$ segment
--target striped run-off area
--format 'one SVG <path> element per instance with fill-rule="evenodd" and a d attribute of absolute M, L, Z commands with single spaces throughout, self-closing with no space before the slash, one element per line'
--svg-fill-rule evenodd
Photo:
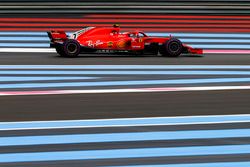
<path fill-rule="evenodd" d="M 234 33 L 246 33 L 250 32 L 249 28 L 250 20 L 250 16 L 248 15 L 204 15 L 189 15 L 185 14 L 181 15 L 151 14 L 86 14 L 84 15 L 70 15 L 66 17 L 55 16 L 51 15 L 42 17 L 41 15 L 35 15 L 31 17 L 30 15 L 23 15 L 12 17 L 4 17 L 4 15 L 0 17 L 0 31 L 47 31 L 53 29 L 69 31 L 74 31 L 78 30 L 83 27 L 92 26 L 109 26 L 115 23 L 120 24 L 123 28 L 126 31 L 130 29 L 139 29 L 143 30 L 147 32 L 199 32 Z"/>
<path fill-rule="evenodd" d="M 204 49 L 204 53 L 230 53 L 249 54 L 250 42 L 250 35 L 246 33 L 242 34 L 242 33 L 231 34 L 227 33 L 170 33 L 164 32 L 166 33 L 146 33 L 150 36 L 168 37 L 170 35 L 178 38 L 184 43 L 196 48 L 200 48 Z M 16 52 L 55 52 L 55 49 L 48 49 L 50 46 L 50 42 L 46 32 L 0 32 L 0 51 L 5 52 L 14 52 L 16 49 Z M 7 48 L 17 48 L 15 49 L 5 49 Z M 37 49 L 39 48 L 47 48 L 45 49 Z M 69 35 L 72 32 L 68 32 Z"/>
<path fill-rule="evenodd" d="M 22 48 L 17 51 L 21 51 L 25 48 L 49 48 L 49 40 L 46 31 L 55 30 L 65 30 L 68 34 L 88 26 L 102 27 L 111 26 L 115 23 L 121 24 L 122 31 L 139 30 L 145 31 L 150 36 L 156 36 L 167 37 L 171 35 L 180 39 L 184 43 L 196 48 L 200 48 L 204 49 L 204 53 L 243 53 L 248 54 L 250 46 L 250 38 L 249 34 L 250 16 L 246 15 L 243 16 L 239 15 L 189 15 L 185 14 L 181 15 L 147 14 L 87 14 L 83 15 L 70 15 L 66 17 L 61 17 L 50 15 L 46 16 L 36 15 L 32 16 L 28 15 L 22 15 L 14 17 L 9 17 L 0 16 L 0 48 Z"/>
<path fill-rule="evenodd" d="M 128 166 L 177 167 L 191 166 L 198 167 L 214 167 L 215 164 L 225 167 L 232 167 L 237 166 L 246 167 L 250 165 L 250 131 L 249 127 L 250 119 L 250 115 L 213 115 L 209 116 L 160 117 L 136 118 L 104 119 L 90 120 L 47 121 L 15 122 L 0 122 L 0 166 L 52 166 L 56 164 L 62 166 Z"/>
<path fill-rule="evenodd" d="M 31 120 L 23 122 L 0 122 L 0 166 L 51 167 L 59 166 L 64 167 L 94 167 L 99 166 L 122 167 L 239 167 L 250 167 L 250 116 L 248 112 L 248 92 L 250 88 L 250 67 L 247 63 L 247 55 L 239 55 L 239 53 L 249 54 L 250 34 L 250 0 L 235 1 L 231 0 L 168 0 L 136 0 L 108 0 L 104 2 L 99 0 L 62 0 L 0 0 L 0 48 L 2 64 L 24 64 L 22 65 L 0 65 L 0 72 L 1 120 L 6 121 Z M 56 57 L 55 50 L 49 49 L 49 40 L 45 31 L 56 30 L 63 30 L 70 33 L 88 26 L 110 26 L 116 23 L 121 24 L 122 31 L 141 30 L 152 36 L 172 36 L 180 38 L 182 42 L 198 48 L 204 49 L 204 53 L 232 53 L 237 55 L 222 55 L 217 59 L 216 55 L 211 55 L 213 60 L 200 56 L 200 61 L 186 58 L 184 64 L 197 64 L 195 65 L 179 65 L 184 62 L 179 60 L 178 65 L 156 65 L 157 59 L 145 56 L 143 60 L 127 58 L 105 60 L 105 58 L 94 58 L 97 54 L 84 54 L 92 58 L 68 60 Z M 202 65 L 207 59 L 212 64 L 240 64 L 238 65 Z M 82 64 L 89 65 L 33 65 L 36 64 Z M 234 114 L 240 115 L 216 115 L 204 116 L 208 114 Z M 162 61 L 170 62 L 178 59 L 166 59 Z M 205 115 L 203 116 L 175 116 L 177 115 Z M 19 52 L 38 52 L 28 54 Z M 135 65 L 149 63 L 154 65 Z M 241 59 L 236 61 L 232 56 Z M 147 116 L 163 116 L 161 117 L 145 117 Z M 104 56 L 111 53 L 101 53 Z"/>
<path fill-rule="evenodd" d="M 159 92 L 182 91 L 196 91 L 219 90 L 227 90 L 250 89 L 249 83 L 250 67 L 249 65 L 83 65 L 1 65 L 0 68 L 0 96 L 13 95 L 32 95 L 55 94 L 76 94 L 99 93 L 113 93 L 136 92 Z"/>
<path fill-rule="evenodd" d="M 34 14 L 42 14 L 46 13 L 55 14 L 69 14 L 76 13 L 74 14 L 91 13 L 160 13 L 183 14 L 188 14 L 186 13 L 195 14 L 249 14 L 249 0 L 237 0 L 239 1 L 231 0 L 170 0 L 166 1 L 162 0 L 119 0 L 121 1 L 113 0 L 105 0 L 107 1 L 99 0 L 45 0 L 41 1 L 35 0 L 0 0 L 1 4 L 1 8 L 0 13 L 5 14 L 21 14 L 25 13 Z"/>

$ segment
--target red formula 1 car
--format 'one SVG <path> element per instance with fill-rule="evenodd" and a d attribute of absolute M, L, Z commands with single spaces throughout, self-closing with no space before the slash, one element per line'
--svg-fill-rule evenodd
<path fill-rule="evenodd" d="M 107 50 L 117 52 L 127 52 L 138 55 L 142 54 L 149 53 L 157 55 L 159 53 L 163 56 L 176 57 L 183 53 L 200 54 L 204 53 L 202 49 L 196 49 L 184 44 L 176 38 L 170 37 L 149 37 L 143 31 L 120 32 L 120 26 L 115 26 L 111 27 L 88 27 L 74 33 L 68 37 L 64 31 L 52 31 L 47 33 L 50 39 L 50 46 L 55 48 L 58 54 L 62 56 L 73 57 L 77 57 L 80 53 L 89 52 L 95 52 L 98 50 Z"/>

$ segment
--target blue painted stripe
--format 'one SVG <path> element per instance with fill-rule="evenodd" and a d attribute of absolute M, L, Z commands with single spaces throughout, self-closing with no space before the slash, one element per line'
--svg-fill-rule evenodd
<path fill-rule="evenodd" d="M 41 81 L 45 80 L 43 81 L 48 80 L 73 80 L 88 79 L 95 79 L 98 77 L 46 77 L 48 76 L 44 77 L 15 77 L 17 76 L 10 77 L 6 77 L 0 76 L 0 82 L 15 81 Z"/>
<path fill-rule="evenodd" d="M 231 44 L 224 44 L 228 42 L 239 43 L 248 43 L 250 42 L 249 37 L 250 39 L 250 34 L 244 34 L 240 33 L 236 34 L 224 33 L 174 33 L 168 32 L 170 33 L 148 33 L 149 36 L 169 36 L 170 34 L 179 38 L 184 42 L 192 45 L 193 47 L 207 49 L 249 49 L 250 45 L 244 44 L 239 45 Z M 39 41 L 43 42 L 45 41 L 49 41 L 49 39 L 46 32 L 0 32 L 0 35 L 8 35 L 12 36 L 5 37 L 0 37 L 0 41 Z M 48 48 L 49 46 L 49 42 L 47 43 L 0 43 L 0 47 L 35 47 Z M 197 42 L 212 43 L 216 42 L 221 44 L 212 45 L 208 44 L 196 44 Z M 31 35 L 35 36 L 38 35 L 42 37 L 25 37 L 17 36 L 19 35 Z M 207 36 L 208 38 L 215 37 L 228 38 L 226 39 L 205 39 Z M 203 39 L 190 39 L 190 37 L 202 37 Z M 229 39 L 231 38 L 239 38 L 237 39 Z M 68 32 L 69 35 L 72 32 Z M 14 38 L 12 35 L 13 35 L 16 35 Z M 188 37 L 188 39 L 186 38 L 184 37 Z M 246 38 L 248 39 L 243 39 Z"/>
<path fill-rule="evenodd" d="M 165 36 L 168 35 L 166 36 L 170 35 L 168 34 L 181 36 L 188 35 L 196 36 L 194 35 L 201 36 L 207 35 L 208 37 L 212 35 L 212 36 L 216 36 L 215 37 L 219 35 L 223 35 L 222 37 L 232 36 L 233 37 L 237 36 L 244 37 L 250 37 L 250 35 L 246 33 L 181 33 L 169 32 L 163 33 L 154 32 L 150 33 L 146 33 L 149 35 L 160 35 Z M 5 32 L 0 32 L 0 35 L 24 35 L 22 34 L 27 35 L 43 35 L 47 36 L 47 33 L 45 32 L 28 32 L 24 31 L 14 32 L 3 31 Z M 65 32 L 68 34 L 74 33 L 72 32 Z M 220 37 L 222 36 L 218 36 Z"/>
<path fill-rule="evenodd" d="M 196 42 L 211 43 L 242 43 L 240 44 L 245 43 L 250 43 L 250 39 L 190 39 L 180 38 L 180 40 L 184 43 Z"/>
<path fill-rule="evenodd" d="M 230 44 L 226 45 L 223 44 L 219 45 L 220 44 L 212 45 L 200 44 L 196 44 L 188 43 L 192 45 L 192 47 L 196 48 L 211 49 L 249 49 L 250 47 L 250 45 L 237 45 L 233 44 L 229 45 Z M 46 48 L 50 47 L 49 41 L 48 43 L 0 43 L 0 47 L 42 47 L 42 48 L 46 47 Z"/>
<path fill-rule="evenodd" d="M 60 71 L 38 71 L 20 70 L 16 71 L 2 70 L 1 72 L 0 70 L 0 74 L 30 74 L 28 75 L 33 74 L 39 75 L 42 74 L 52 74 L 50 75 L 65 74 L 70 75 L 70 74 L 74 75 L 78 74 L 82 74 L 87 75 L 85 74 L 98 75 L 154 75 L 152 74 L 157 75 L 250 75 L 250 71 L 190 71 L 184 70 L 186 71 L 117 71 L 119 70 L 113 71 Z"/>
<path fill-rule="evenodd" d="M 19 122 L 0 122 L 0 130 L 7 130 L 28 129 L 41 129 L 74 128 L 81 128 L 88 127 L 86 128 L 95 127 L 110 127 L 133 126 L 144 126 L 167 125 L 176 125 L 199 124 L 210 124 L 223 123 L 246 122 L 250 122 L 250 114 L 242 114 L 238 115 L 222 115 L 200 116 L 194 116 L 172 117 L 164 117 L 142 118 L 128 118 L 112 119 L 78 120 L 53 121 L 41 121 Z"/>
<path fill-rule="evenodd" d="M 47 37 L 18 37 L 14 36 L 16 37 L 0 37 L 0 41 L 45 41 L 49 42 L 49 38 Z"/>
<path fill-rule="evenodd" d="M 195 42 L 213 43 L 215 42 L 220 43 L 250 43 L 250 39 L 203 39 L 199 39 L 193 38 L 195 39 L 189 38 L 179 38 L 182 42 L 186 43 Z M 15 37 L 0 37 L 0 41 L 34 41 L 49 42 L 49 38 L 45 36 L 46 37 L 19 37 L 13 36 Z"/>
<path fill-rule="evenodd" d="M 250 69 L 250 65 L 0 65 L 0 69 Z"/>
<path fill-rule="evenodd" d="M 245 34 L 239 33 L 239 34 L 223 33 L 173 33 L 169 32 L 167 33 L 147 33 L 147 35 L 152 36 L 169 36 L 171 34 L 172 36 L 183 37 L 214 37 L 231 38 L 250 38 L 250 34 Z"/>
<path fill-rule="evenodd" d="M 152 36 L 169 36 L 171 34 L 173 36 L 190 37 L 215 37 L 232 38 L 250 38 L 250 34 L 244 33 L 177 33 L 173 32 L 159 33 L 155 32 L 157 33 L 147 33 L 147 35 Z M 0 35 L 32 35 L 47 36 L 47 33 L 45 32 L 0 32 Z M 69 35 L 74 32 L 67 32 L 68 36 Z"/>
<path fill-rule="evenodd" d="M 0 32 L 0 35 L 36 35 L 43 36 L 41 35 L 47 36 L 47 32 L 9 32 L 5 31 L 7 32 Z"/>
<path fill-rule="evenodd" d="M 220 44 L 222 45 L 217 44 L 213 45 L 215 44 L 212 45 L 200 44 L 192 44 L 191 43 L 192 47 L 196 48 L 209 49 L 249 49 L 250 47 L 250 45 L 242 45 L 244 44 L 240 45 L 236 45 L 234 44 L 228 45 Z"/>
<path fill-rule="evenodd" d="M 43 43 L 45 44 L 41 43 L 0 43 L 0 47 L 50 47 L 50 44 L 48 43 Z"/>
<path fill-rule="evenodd" d="M 138 165 L 122 166 L 108 166 L 111 167 L 248 167 L 250 166 L 250 162 L 249 161 L 247 162 L 224 162 L 208 163 L 195 163 L 179 164 L 171 164 L 155 165 Z"/>
<path fill-rule="evenodd" d="M 116 133 L 94 134 L 82 134 L 62 135 L 58 135 L 36 136 L 30 136 L 8 137 L 0 137 L 0 146 L 11 146 L 34 145 L 57 144 L 64 144 L 83 143 L 106 142 L 120 142 L 141 141 L 164 140 L 173 140 L 196 139 L 202 139 L 229 138 L 246 137 L 250 137 L 250 129 L 235 129 L 231 130 L 194 130 L 190 131 L 158 132 L 142 132 L 120 133 Z"/>
<path fill-rule="evenodd" d="M 165 148 L 153 148 L 131 149 L 124 149 L 102 150 L 78 151 L 45 152 L 27 153 L 20 153 L 0 154 L 0 163 L 21 162 L 26 162 L 45 161 L 68 160 L 85 160 L 102 159 L 125 158 L 139 158 L 154 157 L 177 156 L 188 156 L 211 155 L 216 155 L 239 154 L 250 154 L 250 145 L 230 145 L 226 146 L 203 146 L 187 147 Z"/>
<path fill-rule="evenodd" d="M 45 88 L 52 87 L 50 88 L 61 87 L 77 87 L 98 86 L 121 86 L 128 85 L 126 86 L 133 85 L 158 85 L 179 84 L 193 84 L 214 83 L 226 83 L 245 82 L 249 82 L 250 78 L 214 78 L 210 79 L 187 79 L 167 80 L 150 80 L 130 81 L 110 81 L 90 82 L 70 82 L 64 83 L 60 82 L 56 83 L 32 83 L 12 84 L 0 84 L 0 89 L 13 88 Z"/>

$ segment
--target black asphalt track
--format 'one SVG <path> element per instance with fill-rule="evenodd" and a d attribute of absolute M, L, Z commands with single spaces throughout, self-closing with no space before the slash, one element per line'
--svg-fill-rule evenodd
<path fill-rule="evenodd" d="M 130 117 L 168 116 L 185 115 L 198 115 L 221 114 L 238 114 L 250 112 L 250 90 L 228 90 L 226 91 L 210 91 L 176 92 L 146 93 L 92 94 L 60 95 L 45 95 L 23 96 L 6 96 L 0 97 L 0 121 L 13 121 L 36 120 L 50 120 L 73 119 L 111 118 Z M 3 65 L 30 65 L 47 64 L 58 65 L 62 64 L 69 65 L 117 65 L 121 64 L 128 65 L 190 65 L 250 65 L 250 55 L 219 55 L 213 54 L 205 55 L 201 57 L 197 56 L 184 56 L 177 58 L 171 58 L 148 56 L 141 57 L 139 56 L 99 54 L 82 55 L 80 58 L 65 58 L 59 57 L 54 53 L 0 53 L 0 64 Z"/>
<path fill-rule="evenodd" d="M 8 53 L 0 52 L 0 64 L 3 65 L 47 65 L 250 65 L 250 55 L 221 54 L 220 55 L 216 54 L 205 54 L 201 56 L 192 56 L 184 55 L 177 58 L 172 58 L 157 56 L 146 55 L 146 56 L 117 55 L 108 53 L 103 54 L 82 54 L 76 58 L 66 58 L 58 56 L 56 53 Z"/>
<path fill-rule="evenodd" d="M 112 118 L 137 117 L 172 116 L 197 115 L 241 114 L 249 114 L 250 110 L 250 90 L 228 90 L 224 91 L 201 91 L 179 92 L 137 93 L 118 93 L 96 94 L 54 95 L 11 96 L 0 96 L 0 121 L 13 121 L 58 120 Z M 250 55 L 208 55 L 192 57 L 188 56 L 184 56 L 177 58 L 170 58 L 147 56 L 142 57 L 125 55 L 126 56 L 105 54 L 99 55 L 94 54 L 84 55 L 78 58 L 62 58 L 53 53 L 0 53 L 0 64 L 3 65 L 103 65 L 250 65 Z M 121 149 L 165 147 L 206 146 L 235 145 L 242 145 L 250 143 L 250 138 L 236 138 L 196 139 L 179 140 L 124 142 L 88 143 L 61 144 L 41 145 L 19 146 L 7 146 L 1 147 L 0 154 L 44 152 L 57 151 L 98 150 L 117 149 Z M 191 163 L 228 162 L 249 161 L 250 154 L 233 154 L 229 155 L 180 156 L 161 157 L 110 159 L 59 161 L 29 162 L 19 163 L 1 163 L 0 166 L 9 167 L 24 166 L 29 167 L 33 166 L 62 167 L 66 167 L 70 166 L 79 167 L 133 165 L 137 164 L 144 165 Z M 51 135 L 80 134 L 112 133 L 133 132 L 177 131 L 194 130 L 238 129 L 249 129 L 250 123 L 224 123 L 226 124 L 164 126 L 132 127 L 87 128 L 65 129 L 22 130 L 16 131 L 0 131 L 0 137 L 28 136 Z"/>
<path fill-rule="evenodd" d="M 118 142 L 77 143 L 67 144 L 32 145 L 18 146 L 1 146 L 0 154 L 23 153 L 49 152 L 54 151 L 87 151 L 102 150 L 125 149 L 155 148 L 164 148 L 197 147 L 201 146 L 242 145 L 250 143 L 250 138 L 247 137 L 243 138 L 221 138 L 207 139 L 204 135 L 204 139 L 194 139 L 172 140 L 160 140 L 140 141 Z M 179 156 L 159 157 L 137 158 L 117 158 L 107 159 L 85 160 L 57 161 L 29 162 L 7 163 L 0 163 L 0 166 L 8 167 L 25 166 L 29 167 L 34 166 L 50 166 L 48 167 L 57 166 L 61 166 L 66 167 L 70 166 L 79 167 L 83 167 L 127 165 L 145 165 L 170 164 L 191 163 L 232 162 L 249 161 L 250 154 L 226 154 L 224 155 L 211 155 L 189 156 Z M 175 125 L 171 126 L 123 127 L 99 128 L 62 129 L 52 130 L 51 129 L 39 130 L 9 131 L 1 132 L 1 137 L 6 136 L 32 136 L 42 135 L 87 134 L 107 133 L 136 132 L 175 131 L 173 132 L 191 130 L 217 130 L 236 129 L 240 128 L 245 129 L 249 129 L 249 123 L 232 123 L 230 124 L 219 124 L 197 125 Z"/>

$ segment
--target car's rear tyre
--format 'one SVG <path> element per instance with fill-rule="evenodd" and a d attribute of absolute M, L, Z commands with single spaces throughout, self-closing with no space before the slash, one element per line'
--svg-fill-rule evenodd
<path fill-rule="evenodd" d="M 66 40 L 63 44 L 63 51 L 65 54 L 65 56 L 70 57 L 77 57 L 79 54 L 81 50 L 81 47 L 79 43 L 77 43 L 79 42 L 73 39 L 68 39 L 70 40 Z"/>
<path fill-rule="evenodd" d="M 160 49 L 160 52 L 162 56 L 173 57 L 177 57 L 181 54 L 183 50 L 183 46 L 181 41 L 175 38 L 171 38 L 165 42 Z"/>

